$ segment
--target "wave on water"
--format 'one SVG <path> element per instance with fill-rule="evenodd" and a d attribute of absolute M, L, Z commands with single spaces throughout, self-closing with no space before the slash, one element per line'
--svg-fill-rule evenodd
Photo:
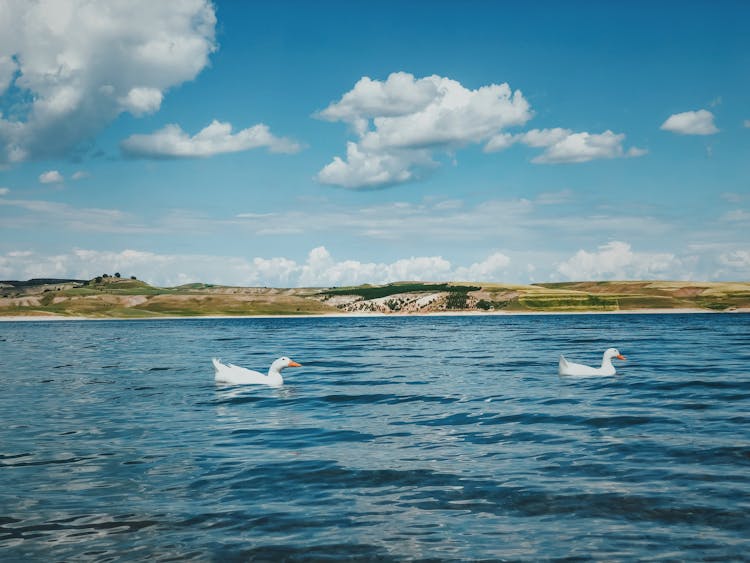
<path fill-rule="evenodd" d="M 743 315 L 580 315 L 543 317 L 429 317 L 171 320 L 98 323 L 0 323 L 4 359 L 0 368 L 0 547 L 4 560 L 110 561 L 119 559 L 199 561 L 296 560 L 746 560 L 750 549 L 747 523 L 750 512 L 750 373 L 746 368 L 750 328 Z M 285 372 L 283 388 L 215 385 L 210 357 L 226 357 L 237 365 L 266 366 L 283 354 L 304 365 Z M 594 364 L 608 346 L 616 346 L 628 357 L 614 377 L 571 380 L 557 376 L 557 357 L 561 354 Z"/>

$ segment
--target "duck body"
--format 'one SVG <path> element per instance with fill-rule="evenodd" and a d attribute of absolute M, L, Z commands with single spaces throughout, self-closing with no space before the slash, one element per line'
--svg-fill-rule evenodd
<path fill-rule="evenodd" d="M 584 377 L 603 376 L 614 376 L 616 371 L 611 359 L 616 358 L 622 360 L 626 359 L 616 348 L 609 348 L 604 352 L 601 367 L 597 368 L 584 365 L 568 361 L 562 354 L 559 359 L 558 370 L 559 375 L 564 376 Z"/>
<path fill-rule="evenodd" d="M 302 365 L 286 357 L 282 357 L 273 362 L 270 367 L 267 375 L 257 371 L 251 370 L 231 364 L 225 364 L 213 357 L 212 361 L 215 371 L 215 382 L 236 385 L 265 385 L 273 387 L 278 387 L 282 386 L 284 382 L 281 372 L 285 367 L 299 367 Z"/>

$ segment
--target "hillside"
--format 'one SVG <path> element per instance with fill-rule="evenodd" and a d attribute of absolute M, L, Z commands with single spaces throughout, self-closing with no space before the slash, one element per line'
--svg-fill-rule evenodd
<path fill-rule="evenodd" d="M 686 309 L 712 311 L 732 311 L 750 309 L 750 282 L 672 282 L 654 281 L 545 283 L 530 285 L 404 282 L 390 284 L 327 288 L 297 288 L 289 289 L 218 286 L 198 283 L 169 288 L 154 287 L 140 280 L 100 277 L 89 281 L 46 279 L 25 281 L 0 281 L 0 316 L 39 316 L 54 315 L 66 317 L 121 318 L 188 316 L 301 315 L 352 313 L 407 314 L 453 312 L 607 312 L 655 309 Z"/>
<path fill-rule="evenodd" d="M 366 286 L 323 290 L 324 301 L 346 311 L 357 312 L 406 313 L 456 311 L 559 312 L 616 311 L 646 309 L 698 309 L 718 311 L 742 309 L 750 307 L 750 283 L 734 282 L 717 283 L 691 282 L 636 281 L 632 282 L 582 282 L 523 285 L 497 284 L 443 284 L 401 283 L 382 286 Z"/>
<path fill-rule="evenodd" d="M 338 310 L 317 300 L 308 298 L 304 290 L 296 289 L 251 288 L 216 286 L 205 284 L 192 284 L 171 288 L 162 288 L 151 286 L 140 280 L 106 277 L 99 281 L 13 285 L 13 282 L 0 282 L 0 316 L 19 315 L 37 316 L 44 315 L 102 318 L 131 318 L 171 316 L 254 315 L 299 315 L 338 312 Z"/>

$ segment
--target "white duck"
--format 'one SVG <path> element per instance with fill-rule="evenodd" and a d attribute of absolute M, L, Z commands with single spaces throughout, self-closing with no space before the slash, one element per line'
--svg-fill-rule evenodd
<path fill-rule="evenodd" d="M 281 357 L 273 362 L 270 367 L 267 375 L 231 364 L 224 364 L 215 358 L 211 359 L 215 369 L 215 381 L 219 383 L 238 384 L 247 384 L 266 385 L 274 387 L 279 387 L 283 385 L 283 379 L 280 371 L 287 367 L 301 367 L 301 365 L 287 357 Z"/>
<path fill-rule="evenodd" d="M 612 359 L 615 358 L 622 360 L 627 360 L 616 348 L 609 348 L 604 352 L 601 367 L 595 368 L 567 361 L 561 354 L 559 361 L 559 375 L 576 376 L 582 377 L 591 376 L 614 376 L 616 372 L 614 365 L 612 363 Z"/>

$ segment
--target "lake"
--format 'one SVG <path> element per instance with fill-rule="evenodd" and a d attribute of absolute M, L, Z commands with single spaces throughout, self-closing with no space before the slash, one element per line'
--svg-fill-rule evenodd
<path fill-rule="evenodd" d="M 0 557 L 5 561 L 37 560 L 106 561 L 125 559 L 163 561 L 486 559 L 531 560 L 746 559 L 750 548 L 750 316 L 741 314 L 647 315 L 599 315 L 232 319 L 23 322 L 0 322 Z M 284 370 L 284 388 L 215 386 L 211 357 L 262 371 L 280 355 L 288 355 L 304 367 Z M 603 350 L 612 345 L 628 357 L 613 378 L 567 379 L 557 376 L 557 357 L 598 365 Z"/>

